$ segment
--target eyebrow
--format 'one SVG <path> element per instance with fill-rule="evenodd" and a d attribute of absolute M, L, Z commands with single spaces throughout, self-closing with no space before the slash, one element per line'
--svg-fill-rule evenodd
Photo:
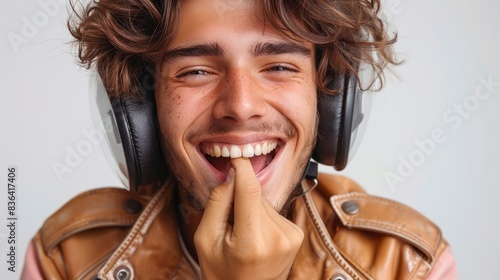
<path fill-rule="evenodd" d="M 218 43 L 210 43 L 206 44 L 202 44 L 178 48 L 167 51 L 164 56 L 164 61 L 169 60 L 173 60 L 185 57 L 210 56 L 219 57 L 224 55 L 224 51 Z M 264 43 L 258 43 L 254 48 L 252 52 L 253 56 L 275 55 L 282 54 L 299 54 L 307 57 L 311 56 L 311 51 L 309 48 L 289 42 L 266 42 Z"/>
<path fill-rule="evenodd" d="M 268 42 L 264 43 L 258 43 L 255 47 L 252 54 L 255 56 L 269 55 L 284 54 L 299 54 L 307 57 L 311 56 L 311 50 L 307 47 L 296 44 L 289 42 Z"/>
<path fill-rule="evenodd" d="M 208 56 L 223 56 L 224 52 L 218 43 L 210 43 L 208 44 L 202 44 L 179 48 L 171 50 L 166 52 L 164 56 L 164 60 L 169 60 L 181 58 L 185 57 Z"/>

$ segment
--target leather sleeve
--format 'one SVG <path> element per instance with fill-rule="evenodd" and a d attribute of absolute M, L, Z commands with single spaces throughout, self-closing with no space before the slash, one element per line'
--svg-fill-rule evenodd
<path fill-rule="evenodd" d="M 23 274 L 28 279 L 35 279 L 27 275 L 38 275 L 43 279 L 91 279 L 96 276 L 100 268 L 122 241 L 137 218 L 147 199 L 138 195 L 122 189 L 112 188 L 104 188 L 85 192 L 72 199 L 47 219 L 40 230 L 35 236 L 28 251 L 27 260 Z"/>

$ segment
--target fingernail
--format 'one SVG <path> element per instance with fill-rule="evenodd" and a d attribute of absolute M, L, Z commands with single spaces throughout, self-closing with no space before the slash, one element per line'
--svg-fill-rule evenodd
<path fill-rule="evenodd" d="M 228 172 L 225 182 L 228 183 L 234 182 L 235 175 L 235 171 L 233 167 L 231 167 Z"/>

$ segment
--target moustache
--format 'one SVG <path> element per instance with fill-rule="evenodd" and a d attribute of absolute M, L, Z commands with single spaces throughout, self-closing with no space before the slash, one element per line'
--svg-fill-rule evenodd
<path fill-rule="evenodd" d="M 243 125 L 239 125 L 219 123 L 212 123 L 209 125 L 197 130 L 187 137 L 191 140 L 191 137 L 197 138 L 203 136 L 214 136 L 227 134 L 231 133 L 246 132 L 253 132 L 265 134 L 267 133 L 282 134 L 286 135 L 288 137 L 292 137 L 297 134 L 297 130 L 291 123 L 282 121 L 277 121 L 271 122 L 265 121 L 267 122 L 256 122 Z"/>

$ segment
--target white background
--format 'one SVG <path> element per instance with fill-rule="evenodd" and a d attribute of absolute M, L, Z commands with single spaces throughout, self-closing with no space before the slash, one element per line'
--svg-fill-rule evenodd
<path fill-rule="evenodd" d="M 394 69 L 395 75 L 388 77 L 386 90 L 376 94 L 367 132 L 356 157 L 342 173 L 358 181 L 371 193 L 399 200 L 419 210 L 440 225 L 455 254 L 460 279 L 491 279 L 497 277 L 500 225 L 498 214 L 500 210 L 500 147 L 500 83 L 488 91 L 481 87 L 481 79 L 500 82 L 500 60 L 498 51 L 500 20 L 500 4 L 494 0 L 466 1 L 388 0 L 384 12 L 399 35 L 398 52 L 405 60 L 404 64 Z M 13 165 L 17 167 L 17 255 L 16 270 L 20 271 L 27 244 L 45 219 L 71 197 L 86 189 L 119 184 L 107 164 L 98 145 L 93 145 L 83 133 L 92 129 L 88 100 L 88 73 L 76 65 L 69 42 L 71 38 L 65 27 L 67 13 L 63 0 L 44 0 L 38 1 L 19 0 L 4 2 L 0 11 L 0 79 L 1 83 L 0 120 L 0 279 L 18 279 L 20 274 L 7 271 L 7 167 Z M 56 162 L 66 165 L 66 158 L 78 148 L 86 153 L 81 160 L 58 178 L 52 167 Z M 425 151 L 416 144 L 431 139 L 435 130 L 441 130 L 441 142 Z M 491 93 L 480 100 L 474 95 L 478 87 L 483 94 Z M 400 176 L 397 183 L 386 180 L 389 175 Z M 40 3 L 53 3 L 47 11 Z M 457 109 L 459 105 L 465 108 L 461 116 Z M 11 42 L 14 37 L 21 41 L 17 45 Z M 402 167 L 407 160 L 411 167 Z M 332 168 L 322 168 L 330 173 Z"/>

